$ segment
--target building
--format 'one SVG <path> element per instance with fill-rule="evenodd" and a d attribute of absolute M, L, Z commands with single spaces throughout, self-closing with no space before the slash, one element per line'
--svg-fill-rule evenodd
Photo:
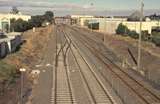
<path fill-rule="evenodd" d="M 70 17 L 72 18 L 72 22 L 73 20 L 75 24 L 78 24 L 82 26 L 84 25 L 84 22 L 87 18 L 87 20 L 91 20 L 94 16 L 86 15 L 71 15 Z"/>
<path fill-rule="evenodd" d="M 132 21 L 123 20 L 119 21 L 107 21 L 106 22 L 105 21 L 106 25 L 105 27 L 106 27 L 104 31 L 110 34 L 115 34 L 116 32 L 116 30 L 119 24 L 121 23 L 126 26 L 129 30 L 133 31 L 137 31 L 135 32 L 140 33 L 140 21 Z M 160 25 L 159 21 L 153 21 L 146 19 L 146 21 L 143 21 L 142 24 L 142 31 L 147 31 L 150 35 L 152 32 L 152 30 L 158 27 L 160 27 Z"/>
<path fill-rule="evenodd" d="M 128 21 L 127 18 L 114 18 L 116 17 L 108 18 L 97 18 L 93 16 L 85 16 L 87 17 L 83 16 L 72 16 L 77 19 L 78 23 L 77 21 L 77 24 L 83 27 L 87 27 L 89 25 L 87 24 L 94 23 L 99 23 L 99 31 L 108 33 L 109 34 L 115 34 L 116 32 L 116 30 L 119 24 L 121 23 L 126 26 L 127 26 L 129 30 L 136 31 L 138 33 L 140 33 L 140 21 Z M 148 19 L 150 18 L 146 18 L 146 20 L 142 22 L 142 31 L 147 31 L 150 35 L 152 32 L 152 30 L 158 27 L 160 27 L 160 21 L 153 20 L 155 21 Z"/>
<path fill-rule="evenodd" d="M 5 17 L 0 17 L 0 31 L 8 31 L 9 29 L 10 23 L 10 19 L 9 19 Z"/>
<path fill-rule="evenodd" d="M 58 24 L 66 24 L 71 25 L 72 21 L 70 17 L 55 17 L 55 23 Z"/>
<path fill-rule="evenodd" d="M 13 18 L 17 20 L 17 19 L 21 19 L 25 21 L 27 21 L 32 18 L 31 17 L 30 15 L 24 15 L 20 13 L 21 14 L 12 14 L 8 13 L 10 14 L 0 14 L 0 19 L 5 18 L 9 19 L 13 19 Z"/>
<path fill-rule="evenodd" d="M 25 21 L 29 21 L 27 20 L 31 19 L 31 16 L 27 15 L 17 14 L 0 14 L 0 29 L 1 31 L 5 31 L 6 32 L 8 30 L 10 30 L 10 20 L 14 18 L 14 19 L 18 20 L 16 19 L 21 19 Z"/>

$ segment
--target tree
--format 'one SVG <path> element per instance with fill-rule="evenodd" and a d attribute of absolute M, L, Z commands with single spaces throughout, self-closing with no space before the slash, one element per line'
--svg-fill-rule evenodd
<path fill-rule="evenodd" d="M 126 34 L 130 31 L 129 30 L 126 26 L 121 23 L 117 26 L 119 27 L 116 29 L 116 33 L 119 34 Z"/>
<path fill-rule="evenodd" d="M 19 20 L 15 20 L 12 24 L 13 28 L 12 26 L 12 30 L 14 30 L 16 32 L 23 32 L 27 30 L 32 28 L 28 22 L 21 19 L 17 19 Z"/>
<path fill-rule="evenodd" d="M 42 23 L 46 21 L 52 23 L 53 17 L 54 16 L 53 12 L 49 11 L 46 11 L 44 15 L 40 15 L 32 16 L 30 20 L 29 21 L 25 21 L 21 19 L 16 20 L 15 18 L 14 20 L 14 18 L 10 20 L 11 22 L 11 31 L 19 32 L 23 32 L 29 29 L 32 29 L 34 27 L 38 27 L 42 26 Z"/>
<path fill-rule="evenodd" d="M 13 19 L 10 19 L 10 31 L 14 31 L 14 27 L 16 19 L 15 18 L 11 18 Z"/>
<path fill-rule="evenodd" d="M 30 21 L 29 19 L 29 21 L 30 25 L 34 27 L 40 27 L 45 20 L 44 16 L 36 15 L 38 16 L 32 16 Z"/>
<path fill-rule="evenodd" d="M 46 11 L 44 15 L 45 20 L 47 20 L 47 21 L 52 23 L 54 15 L 55 14 L 51 11 Z"/>
<path fill-rule="evenodd" d="M 20 11 L 16 8 L 18 7 L 12 7 L 11 13 L 14 14 L 18 14 L 19 12 Z"/>

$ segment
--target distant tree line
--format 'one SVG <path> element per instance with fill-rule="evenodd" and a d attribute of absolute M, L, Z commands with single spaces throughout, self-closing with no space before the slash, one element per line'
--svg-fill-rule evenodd
<path fill-rule="evenodd" d="M 46 11 L 44 15 L 40 15 L 32 16 L 30 20 L 29 21 L 25 21 L 21 19 L 16 20 L 14 19 L 15 18 L 11 19 L 11 31 L 19 32 L 23 32 L 27 30 L 32 29 L 34 27 L 41 27 L 44 22 L 54 23 L 53 22 L 54 13 L 51 11 Z"/>
<path fill-rule="evenodd" d="M 146 17 L 148 17 L 152 20 L 160 20 L 160 15 L 158 15 L 155 13 L 153 14 Z"/>

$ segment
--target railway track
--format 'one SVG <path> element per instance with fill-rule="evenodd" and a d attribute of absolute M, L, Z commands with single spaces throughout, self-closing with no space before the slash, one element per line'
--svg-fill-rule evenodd
<path fill-rule="evenodd" d="M 93 104 L 117 104 L 121 104 L 119 103 L 121 102 L 117 103 L 114 101 L 113 102 L 113 97 L 110 96 L 106 90 L 105 87 L 96 74 L 87 62 L 83 57 L 79 51 L 73 43 L 72 42 L 71 47 L 69 47 L 71 52 L 74 57 L 75 60 L 79 68 L 81 74 L 83 78 L 89 92 L 92 99 Z M 68 42 L 68 43 L 72 41 L 68 35 L 64 30 L 63 32 L 64 36 Z"/>
<path fill-rule="evenodd" d="M 68 50 L 64 50 L 66 46 L 68 47 L 66 42 L 62 42 L 64 41 L 62 36 L 61 35 L 59 28 L 57 28 L 56 39 L 56 53 L 55 66 L 55 70 L 53 76 L 54 74 L 54 83 L 53 87 L 51 103 L 54 104 L 75 104 L 75 100 L 73 98 L 71 84 L 69 77 L 68 71 L 66 65 L 66 51 Z"/>
<path fill-rule="evenodd" d="M 71 29 L 73 34 L 71 35 L 70 33 L 70 37 L 75 37 L 79 42 L 83 43 L 83 44 L 94 56 L 101 62 L 105 65 L 106 65 L 106 71 L 111 74 L 112 77 L 116 77 L 118 81 L 125 85 L 126 89 L 128 89 L 129 92 L 127 93 L 131 93 L 130 97 L 131 96 L 136 99 L 136 104 L 158 104 L 160 103 L 160 99 L 159 96 L 158 96 L 152 92 L 136 80 L 134 79 L 127 73 L 113 62 L 103 53 L 95 48 L 96 42 L 97 41 L 95 41 L 84 34 L 79 32 L 79 31 L 72 28 L 69 29 Z M 105 80 L 109 81 L 109 80 L 102 72 L 101 74 L 107 79 Z M 75 33 L 79 33 L 79 35 L 77 34 Z M 132 104 L 131 102 L 130 104 Z M 133 104 L 135 104 L 134 102 Z M 74 36 L 73 35 L 74 33 Z M 124 102 L 125 104 L 125 101 Z"/>

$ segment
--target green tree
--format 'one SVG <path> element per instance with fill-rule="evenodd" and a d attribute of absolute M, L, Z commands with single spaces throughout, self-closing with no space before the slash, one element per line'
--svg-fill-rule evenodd
<path fill-rule="evenodd" d="M 46 11 L 44 15 L 44 19 L 52 23 L 54 15 L 55 14 L 51 11 Z"/>
<path fill-rule="evenodd" d="M 43 16 L 39 15 L 35 16 L 33 16 L 32 15 L 31 20 L 29 20 L 29 24 L 34 27 L 40 27 L 44 21 L 45 20 Z"/>
<path fill-rule="evenodd" d="M 18 7 L 13 6 L 11 12 L 13 14 L 18 14 L 19 12 L 20 11 L 16 8 Z"/>
<path fill-rule="evenodd" d="M 30 20 L 29 21 L 25 21 L 21 19 L 16 20 L 15 18 L 14 20 L 14 18 L 10 20 L 11 22 L 11 31 L 19 32 L 23 32 L 29 29 L 32 29 L 34 27 L 41 27 L 43 22 L 47 21 L 51 23 L 52 23 L 54 15 L 53 12 L 49 11 L 46 11 L 44 15 L 40 15 L 32 16 Z"/>
<path fill-rule="evenodd" d="M 31 29 L 31 27 L 29 23 L 28 22 L 21 19 L 17 19 L 19 20 L 14 21 L 14 23 L 12 23 L 12 27 L 13 25 L 12 29 L 16 32 L 23 32 L 29 29 Z"/>
<path fill-rule="evenodd" d="M 14 28 L 16 19 L 15 18 L 11 18 L 13 19 L 10 19 L 10 31 L 14 31 Z"/>
<path fill-rule="evenodd" d="M 119 27 L 116 29 L 116 33 L 118 34 L 122 34 L 123 35 L 128 33 L 129 31 L 129 30 L 126 26 L 121 23 L 117 26 Z"/>

